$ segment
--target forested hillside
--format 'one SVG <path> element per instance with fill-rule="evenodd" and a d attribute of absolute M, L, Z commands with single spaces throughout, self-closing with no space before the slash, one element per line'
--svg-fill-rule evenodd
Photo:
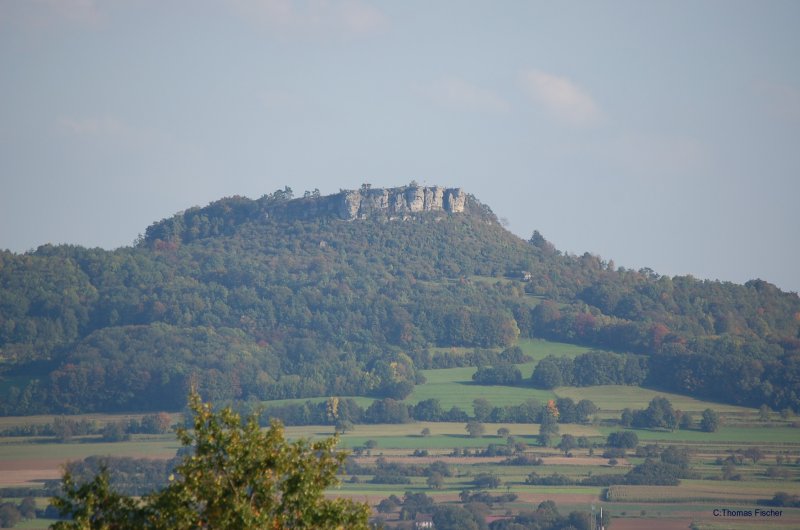
<path fill-rule="evenodd" d="M 550 338 L 638 356 L 642 384 L 734 403 L 800 409 L 800 298 L 759 279 L 740 285 L 626 270 L 592 255 L 564 255 L 537 232 L 526 242 L 503 229 L 489 208 L 467 195 L 463 211 L 426 211 L 345 219 L 335 215 L 329 198 L 311 192 L 296 200 L 288 188 L 255 200 L 233 197 L 184 212 L 150 226 L 135 246 L 110 251 L 72 246 L 44 246 L 29 254 L 0 253 L 0 410 L 3 414 L 180 409 L 193 383 L 209 401 L 348 395 L 404 398 L 420 379 L 419 370 L 437 362 L 433 347 L 457 346 L 497 350 L 514 344 L 520 336 Z"/>

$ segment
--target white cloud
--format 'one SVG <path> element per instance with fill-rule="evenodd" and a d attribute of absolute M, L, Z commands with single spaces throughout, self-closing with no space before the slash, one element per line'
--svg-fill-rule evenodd
<path fill-rule="evenodd" d="M 387 18 L 382 12 L 373 6 L 358 0 L 232 0 L 232 5 L 244 16 L 254 19 L 272 29 L 286 33 L 308 35 L 323 33 L 363 34 L 381 30 L 387 23 Z"/>
<path fill-rule="evenodd" d="M 540 71 L 536 70 L 529 70 L 522 73 L 522 84 L 529 96 L 537 103 L 544 107 L 559 120 L 570 125 L 579 126 L 591 125 L 599 121 L 602 116 L 600 109 L 589 94 L 569 79 Z"/>
<path fill-rule="evenodd" d="M 436 81 L 427 86 L 415 87 L 414 91 L 442 105 L 453 108 L 465 110 L 501 112 L 508 110 L 508 103 L 492 91 L 473 85 L 459 78 L 447 77 Z"/>

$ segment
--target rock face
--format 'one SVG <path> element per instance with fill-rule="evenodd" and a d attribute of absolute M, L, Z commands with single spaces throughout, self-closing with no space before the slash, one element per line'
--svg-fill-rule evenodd
<path fill-rule="evenodd" d="M 337 202 L 336 212 L 341 219 L 366 219 L 377 215 L 384 216 L 399 216 L 421 212 L 441 211 L 452 213 L 459 213 L 464 212 L 466 203 L 466 194 L 459 188 L 427 187 L 410 186 L 398 188 L 382 189 L 363 188 L 359 190 L 347 190 L 331 197 Z"/>

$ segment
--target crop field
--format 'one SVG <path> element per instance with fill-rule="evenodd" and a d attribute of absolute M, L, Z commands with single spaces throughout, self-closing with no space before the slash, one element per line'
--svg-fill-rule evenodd
<path fill-rule="evenodd" d="M 770 486 L 774 488 L 774 484 L 764 485 L 758 485 L 747 483 L 737 488 L 731 488 L 729 484 L 719 481 L 715 484 L 705 481 L 690 481 L 686 480 L 680 486 L 609 486 L 606 496 L 607 501 L 617 502 L 678 503 L 708 503 L 721 502 L 754 504 L 754 498 L 771 496 Z"/>
<path fill-rule="evenodd" d="M 425 370 L 426 384 L 418 385 L 406 401 L 410 405 L 429 398 L 439 399 L 443 408 L 457 406 L 472 414 L 472 400 L 482 396 L 494 406 L 515 405 L 532 398 L 543 404 L 557 397 L 592 400 L 601 409 L 589 424 L 559 424 L 559 436 L 567 434 L 602 445 L 609 434 L 622 429 L 614 423 L 623 408 L 644 409 L 654 396 L 665 396 L 677 409 L 693 412 L 697 421 L 705 408 L 715 409 L 723 419 L 723 426 L 711 434 L 695 430 L 634 430 L 641 444 L 675 445 L 689 449 L 691 470 L 699 478 L 682 480 L 679 486 L 587 486 L 579 483 L 596 475 L 623 475 L 645 460 L 631 451 L 613 462 L 601 456 L 605 448 L 573 448 L 569 456 L 554 447 L 543 447 L 538 444 L 539 424 L 484 423 L 485 435 L 470 438 L 462 422 L 417 422 L 387 425 L 359 424 L 340 435 L 339 447 L 353 453 L 355 462 L 371 470 L 380 461 L 420 469 L 440 461 L 453 472 L 434 487 L 425 475 L 408 476 L 408 484 L 375 484 L 371 473 L 345 475 L 331 494 L 369 502 L 373 507 L 392 494 L 402 498 L 406 491 L 425 493 L 440 502 L 457 502 L 461 491 L 475 491 L 475 479 L 484 473 L 499 478 L 497 488 L 488 488 L 492 495 L 513 494 L 518 498 L 494 506 L 494 513 L 531 509 L 544 500 L 554 500 L 562 511 L 603 506 L 614 518 L 613 529 L 687 528 L 691 522 L 704 529 L 800 528 L 800 508 L 784 508 L 781 518 L 747 521 L 714 518 L 714 508 L 756 507 L 780 491 L 800 496 L 800 429 L 793 427 L 794 418 L 759 420 L 757 410 L 720 404 L 628 386 L 560 387 L 551 392 L 525 386 L 475 385 L 471 378 L 475 367 Z M 98 436 L 75 437 L 70 443 L 59 443 L 52 437 L 0 437 L 0 487 L 18 486 L 37 487 L 46 479 L 59 478 L 64 462 L 96 455 L 166 458 L 173 457 L 180 444 L 170 435 L 136 435 L 128 442 L 100 442 Z M 506 446 L 507 438 L 496 433 L 505 428 L 516 443 L 526 444 L 523 454 L 542 461 L 539 465 L 504 465 L 505 456 L 477 456 L 490 445 Z M 538 360 L 549 354 L 575 356 L 587 350 L 583 347 L 528 339 L 520 347 Z M 753 446 L 764 452 L 757 463 L 741 457 L 734 468 L 739 480 L 722 480 L 722 461 Z M 284 430 L 290 439 L 329 437 L 335 433 L 332 425 L 290 426 Z M 31 424 L 42 425 L 54 421 L 52 416 L 0 418 L 0 430 Z M 140 419 L 142 415 L 84 415 L 72 417 L 102 424 L 130 419 Z M 570 483 L 561 485 L 533 485 L 525 482 L 531 472 L 541 477 L 561 476 Z M 21 522 L 16 528 L 45 528 L 51 521 L 38 519 Z M 527 379 L 536 363 L 518 365 Z M 370 405 L 372 398 L 355 398 L 362 407 Z"/>

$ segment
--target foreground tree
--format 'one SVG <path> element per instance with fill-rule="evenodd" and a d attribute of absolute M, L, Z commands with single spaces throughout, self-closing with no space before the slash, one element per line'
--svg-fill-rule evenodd
<path fill-rule="evenodd" d="M 323 494 L 325 489 L 338 483 L 336 474 L 347 455 L 334 451 L 337 437 L 315 442 L 304 440 L 286 442 L 281 424 L 276 422 L 262 432 L 254 415 L 245 422 L 229 408 L 214 412 L 209 404 L 203 404 L 195 391 L 190 397 L 190 407 L 194 414 L 194 431 L 180 428 L 177 435 L 183 445 L 192 449 L 170 477 L 170 484 L 162 490 L 143 497 L 140 501 L 115 493 L 109 488 L 108 473 L 104 471 L 88 484 L 78 486 L 67 472 L 64 477 L 64 496 L 53 500 L 55 507 L 72 520 L 56 523 L 55 528 L 61 530 L 105 528 L 126 529 L 230 529 L 255 528 L 284 529 L 367 529 L 369 510 L 366 505 L 343 499 L 326 499 Z"/>

